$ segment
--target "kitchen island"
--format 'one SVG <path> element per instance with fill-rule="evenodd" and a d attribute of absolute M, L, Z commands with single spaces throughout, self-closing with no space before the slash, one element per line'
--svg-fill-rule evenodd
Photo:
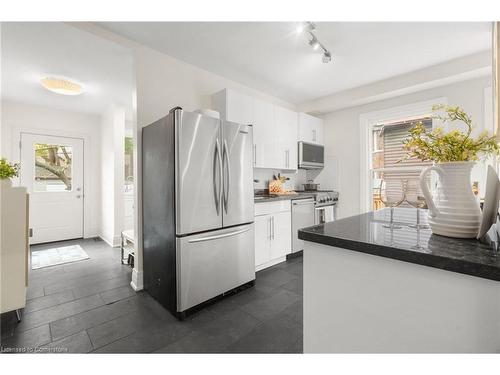
<path fill-rule="evenodd" d="M 421 353 L 444 352 L 500 352 L 500 255 L 498 251 L 498 238 L 494 227 L 482 241 L 457 239 L 433 235 L 429 229 L 416 229 L 408 227 L 415 222 L 416 209 L 395 209 L 396 228 L 386 228 L 390 210 L 382 210 L 355 216 L 322 225 L 306 228 L 299 231 L 299 238 L 305 240 L 304 263 L 304 353 L 376 353 L 417 352 Z M 424 210 L 422 217 L 428 216 Z"/>

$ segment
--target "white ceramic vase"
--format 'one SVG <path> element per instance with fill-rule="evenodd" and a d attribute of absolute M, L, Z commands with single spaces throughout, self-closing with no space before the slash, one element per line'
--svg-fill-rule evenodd
<path fill-rule="evenodd" d="M 448 162 L 436 164 L 423 170 L 420 176 L 420 186 L 428 207 L 428 221 L 433 233 L 440 235 L 457 238 L 475 238 L 479 230 L 482 213 L 479 206 L 479 203 L 472 191 L 471 178 L 471 171 L 475 163 L 473 162 Z M 439 176 L 437 183 L 437 188 L 432 195 L 427 182 L 427 176 L 431 171 L 435 171 Z"/>
<path fill-rule="evenodd" d="M 8 188 L 12 187 L 12 180 L 8 178 L 4 179 L 0 179 L 0 186 L 3 188 Z"/>

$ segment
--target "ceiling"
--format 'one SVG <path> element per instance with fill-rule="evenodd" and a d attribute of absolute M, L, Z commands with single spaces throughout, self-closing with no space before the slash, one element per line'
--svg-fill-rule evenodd
<path fill-rule="evenodd" d="M 2 98 L 59 109 L 98 114 L 102 113 L 109 105 L 113 104 L 125 106 L 128 118 L 131 118 L 133 86 L 132 56 L 128 50 L 64 23 L 2 23 L 2 42 L 1 49 Z M 66 96 L 53 93 L 40 86 L 40 79 L 46 76 L 59 76 L 71 79 L 83 85 L 84 93 L 78 96 Z"/>
<path fill-rule="evenodd" d="M 111 31 L 191 64 L 296 104 L 427 67 L 453 59 L 489 49 L 491 45 L 491 23 L 459 23 L 455 22 L 419 23 L 322 22 L 317 24 L 317 36 L 324 45 L 332 51 L 333 63 L 322 64 L 320 52 L 314 52 L 308 44 L 306 35 L 296 34 L 297 22 L 165 22 L 155 23 L 133 22 L 105 22 L 98 24 Z"/>

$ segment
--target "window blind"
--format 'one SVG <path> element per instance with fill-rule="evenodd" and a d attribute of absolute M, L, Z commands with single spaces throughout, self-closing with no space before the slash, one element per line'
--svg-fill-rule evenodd
<path fill-rule="evenodd" d="M 383 137 L 383 166 L 379 171 L 383 173 L 381 177 L 385 180 L 386 194 L 391 200 L 396 200 L 402 198 L 403 183 L 407 183 L 407 188 L 408 196 L 422 195 L 418 182 L 421 170 L 433 163 L 429 162 L 423 162 L 416 158 L 406 159 L 406 153 L 403 147 L 403 140 L 409 136 L 409 131 L 418 121 L 422 121 L 424 125 L 428 130 L 432 130 L 432 118 L 383 125 L 379 136 Z"/>

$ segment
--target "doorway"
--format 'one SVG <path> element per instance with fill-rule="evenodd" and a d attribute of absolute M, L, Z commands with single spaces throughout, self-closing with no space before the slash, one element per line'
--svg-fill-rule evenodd
<path fill-rule="evenodd" d="M 83 139 L 57 136 L 27 133 L 21 133 L 21 169 L 20 177 L 22 186 L 26 186 L 30 197 L 30 203 L 29 218 L 32 231 L 31 244 L 58 241 L 83 237 L 84 195 L 83 187 L 84 177 Z"/>

